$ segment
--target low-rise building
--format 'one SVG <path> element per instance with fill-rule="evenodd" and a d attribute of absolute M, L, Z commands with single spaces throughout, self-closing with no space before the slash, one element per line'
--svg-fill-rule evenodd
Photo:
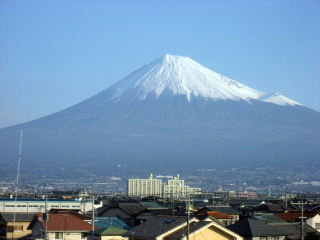
<path fill-rule="evenodd" d="M 235 233 L 214 221 L 200 221 L 194 217 L 189 220 L 189 225 L 186 217 L 162 216 L 156 216 L 151 219 L 132 229 L 123 235 L 131 240 L 177 240 L 195 239 L 200 240 L 212 239 L 219 240 L 244 240 L 241 236 Z M 189 237 L 186 236 L 189 229 Z"/>
<path fill-rule="evenodd" d="M 234 224 L 227 226 L 227 228 L 245 238 L 245 240 L 266 240 L 273 239 L 282 240 L 286 239 L 286 237 L 288 233 L 288 231 L 281 228 L 279 228 L 275 226 L 266 224 L 265 222 L 250 218 L 246 218 L 246 219 L 241 220 Z"/>
<path fill-rule="evenodd" d="M 197 211 L 195 214 L 198 215 L 208 215 L 208 212 L 218 212 L 226 214 L 227 216 L 231 216 L 231 218 L 228 217 L 228 221 L 225 221 L 226 225 L 233 224 L 237 221 L 238 221 L 240 216 L 240 212 L 230 206 L 205 206 Z"/>
<path fill-rule="evenodd" d="M 70 211 L 66 211 L 64 212 L 52 213 L 48 215 L 44 214 L 39 214 L 35 215 L 33 219 L 28 228 L 32 231 L 32 238 L 37 239 L 42 239 L 46 236 L 48 240 L 82 240 L 87 239 L 87 233 L 93 230 L 91 223 L 90 217 L 83 214 Z M 95 230 L 99 230 L 96 227 Z"/>
<path fill-rule="evenodd" d="M 5 233 L 5 237 L 8 239 L 17 239 L 25 237 L 31 234 L 31 231 L 27 229 L 35 214 L 36 213 L 0 213 L 0 218 L 3 219 L 4 229 Z"/>
<path fill-rule="evenodd" d="M 57 199 L 28 199 L 30 198 L 22 199 L 17 199 L 17 200 L 10 198 L 4 198 L 0 200 L 0 212 L 7 213 L 13 212 L 26 213 L 43 213 L 47 210 L 48 211 L 51 209 L 79 210 L 85 212 L 92 211 L 92 201 L 67 200 Z M 93 206 L 96 208 L 103 205 L 101 204 Z"/>
<path fill-rule="evenodd" d="M 253 192 L 243 191 L 245 192 L 227 191 L 223 191 L 221 188 L 219 191 L 215 191 L 213 194 L 214 199 L 215 198 L 226 199 L 256 199 L 258 197 L 257 193 Z"/>
<path fill-rule="evenodd" d="M 303 214 L 304 222 L 313 228 L 320 232 L 320 212 L 316 211 L 304 211 Z M 287 222 L 301 222 L 301 219 L 302 215 L 301 211 L 287 211 L 289 212 L 285 212 L 278 215 L 277 216 Z"/>

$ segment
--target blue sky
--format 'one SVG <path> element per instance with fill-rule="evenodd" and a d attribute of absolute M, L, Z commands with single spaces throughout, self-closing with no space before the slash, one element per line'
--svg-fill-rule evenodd
<path fill-rule="evenodd" d="M 219 1 L 207 0 L 138 0 L 134 1 L 76 0 L 51 1 L 39 0 L 0 0 L 0 127 L 6 126 L 34 119 L 63 109 L 81 101 L 103 90 L 139 67 L 166 53 L 188 56 L 213 70 L 258 90 L 266 92 L 279 92 L 313 109 L 320 110 L 320 0 L 223 0 Z"/>

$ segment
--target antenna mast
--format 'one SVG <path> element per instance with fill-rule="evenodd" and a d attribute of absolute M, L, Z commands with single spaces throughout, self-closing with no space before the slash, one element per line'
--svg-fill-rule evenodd
<path fill-rule="evenodd" d="M 95 229 L 94 222 L 95 221 L 94 217 L 95 217 L 94 200 L 94 194 L 92 197 L 92 239 L 90 240 L 94 240 L 95 238 L 95 231 L 94 233 Z"/>
<path fill-rule="evenodd" d="M 14 233 L 16 217 L 16 212 L 17 200 L 18 190 L 19 180 L 20 168 L 20 164 L 22 156 L 22 145 L 23 133 L 21 129 L 20 136 L 19 150 L 18 159 L 17 173 L 16 177 L 15 190 L 14 210 L 13 219 L 12 236 L 12 240 L 14 237 Z"/>

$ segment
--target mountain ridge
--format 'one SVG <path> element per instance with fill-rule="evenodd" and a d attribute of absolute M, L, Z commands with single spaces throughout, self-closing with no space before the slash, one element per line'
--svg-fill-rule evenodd
<path fill-rule="evenodd" d="M 260 100 L 261 96 L 255 94 L 256 100 L 245 95 L 240 98 L 218 99 L 201 95 L 185 95 L 193 91 L 187 91 L 182 94 L 168 90 L 156 92 L 141 92 L 140 85 L 145 79 L 150 80 L 149 70 L 160 61 L 156 60 L 151 67 L 147 65 L 135 72 L 122 80 L 120 85 L 116 84 L 86 100 L 66 109 L 36 120 L 5 128 L 0 130 L 0 145 L 4 147 L 0 154 L 0 160 L 4 166 L 9 166 L 16 158 L 16 147 L 20 129 L 25 132 L 24 154 L 30 164 L 35 167 L 47 165 L 51 168 L 68 164 L 72 166 L 84 166 L 88 164 L 98 167 L 103 163 L 110 167 L 119 165 L 118 164 L 155 167 L 162 165 L 193 168 L 199 165 L 213 167 L 220 165 L 234 166 L 239 165 L 293 164 L 300 163 L 319 164 L 320 150 L 320 113 L 299 104 L 275 104 Z M 263 95 L 268 99 L 278 97 L 282 100 L 282 95 Z M 123 88 L 121 94 L 115 91 L 119 86 Z M 221 81 L 221 75 L 216 75 L 217 79 Z M 231 84 L 238 84 L 233 79 Z M 171 76 L 165 72 L 164 77 Z M 253 89 L 252 94 L 259 92 Z M 241 84 L 244 88 L 246 93 L 247 87 Z M 206 82 L 212 80 L 203 78 Z M 239 92 L 229 90 L 235 94 Z M 179 77 L 186 75 L 181 73 Z"/>

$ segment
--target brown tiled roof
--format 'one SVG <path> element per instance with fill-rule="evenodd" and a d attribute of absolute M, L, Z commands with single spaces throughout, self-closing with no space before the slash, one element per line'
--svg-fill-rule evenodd
<path fill-rule="evenodd" d="M 64 213 L 71 214 L 72 214 L 84 220 L 90 220 L 91 218 L 91 217 L 85 214 L 78 210 L 72 210 L 56 209 L 51 209 L 49 212 L 49 214 L 55 214 L 53 213 L 60 214 Z"/>
<path fill-rule="evenodd" d="M 233 218 L 232 216 L 221 212 L 215 211 L 207 211 L 207 213 L 208 215 L 213 217 L 217 219 L 229 219 Z"/>
<path fill-rule="evenodd" d="M 302 220 L 298 217 L 301 217 L 301 211 L 289 211 L 276 215 L 280 218 L 288 222 L 299 222 Z M 303 216 L 307 218 L 311 218 L 320 213 L 316 211 L 312 212 L 305 211 L 303 214 Z"/>
<path fill-rule="evenodd" d="M 91 231 L 92 229 L 92 225 L 87 222 L 84 221 L 84 217 L 80 216 L 77 215 L 79 214 L 69 213 L 54 213 L 56 214 L 51 214 L 49 215 L 49 219 L 47 223 L 47 230 L 50 231 Z M 44 228 L 46 223 L 44 219 L 44 214 L 37 214 L 36 217 L 38 218 L 33 220 L 38 221 L 42 224 Z"/>

